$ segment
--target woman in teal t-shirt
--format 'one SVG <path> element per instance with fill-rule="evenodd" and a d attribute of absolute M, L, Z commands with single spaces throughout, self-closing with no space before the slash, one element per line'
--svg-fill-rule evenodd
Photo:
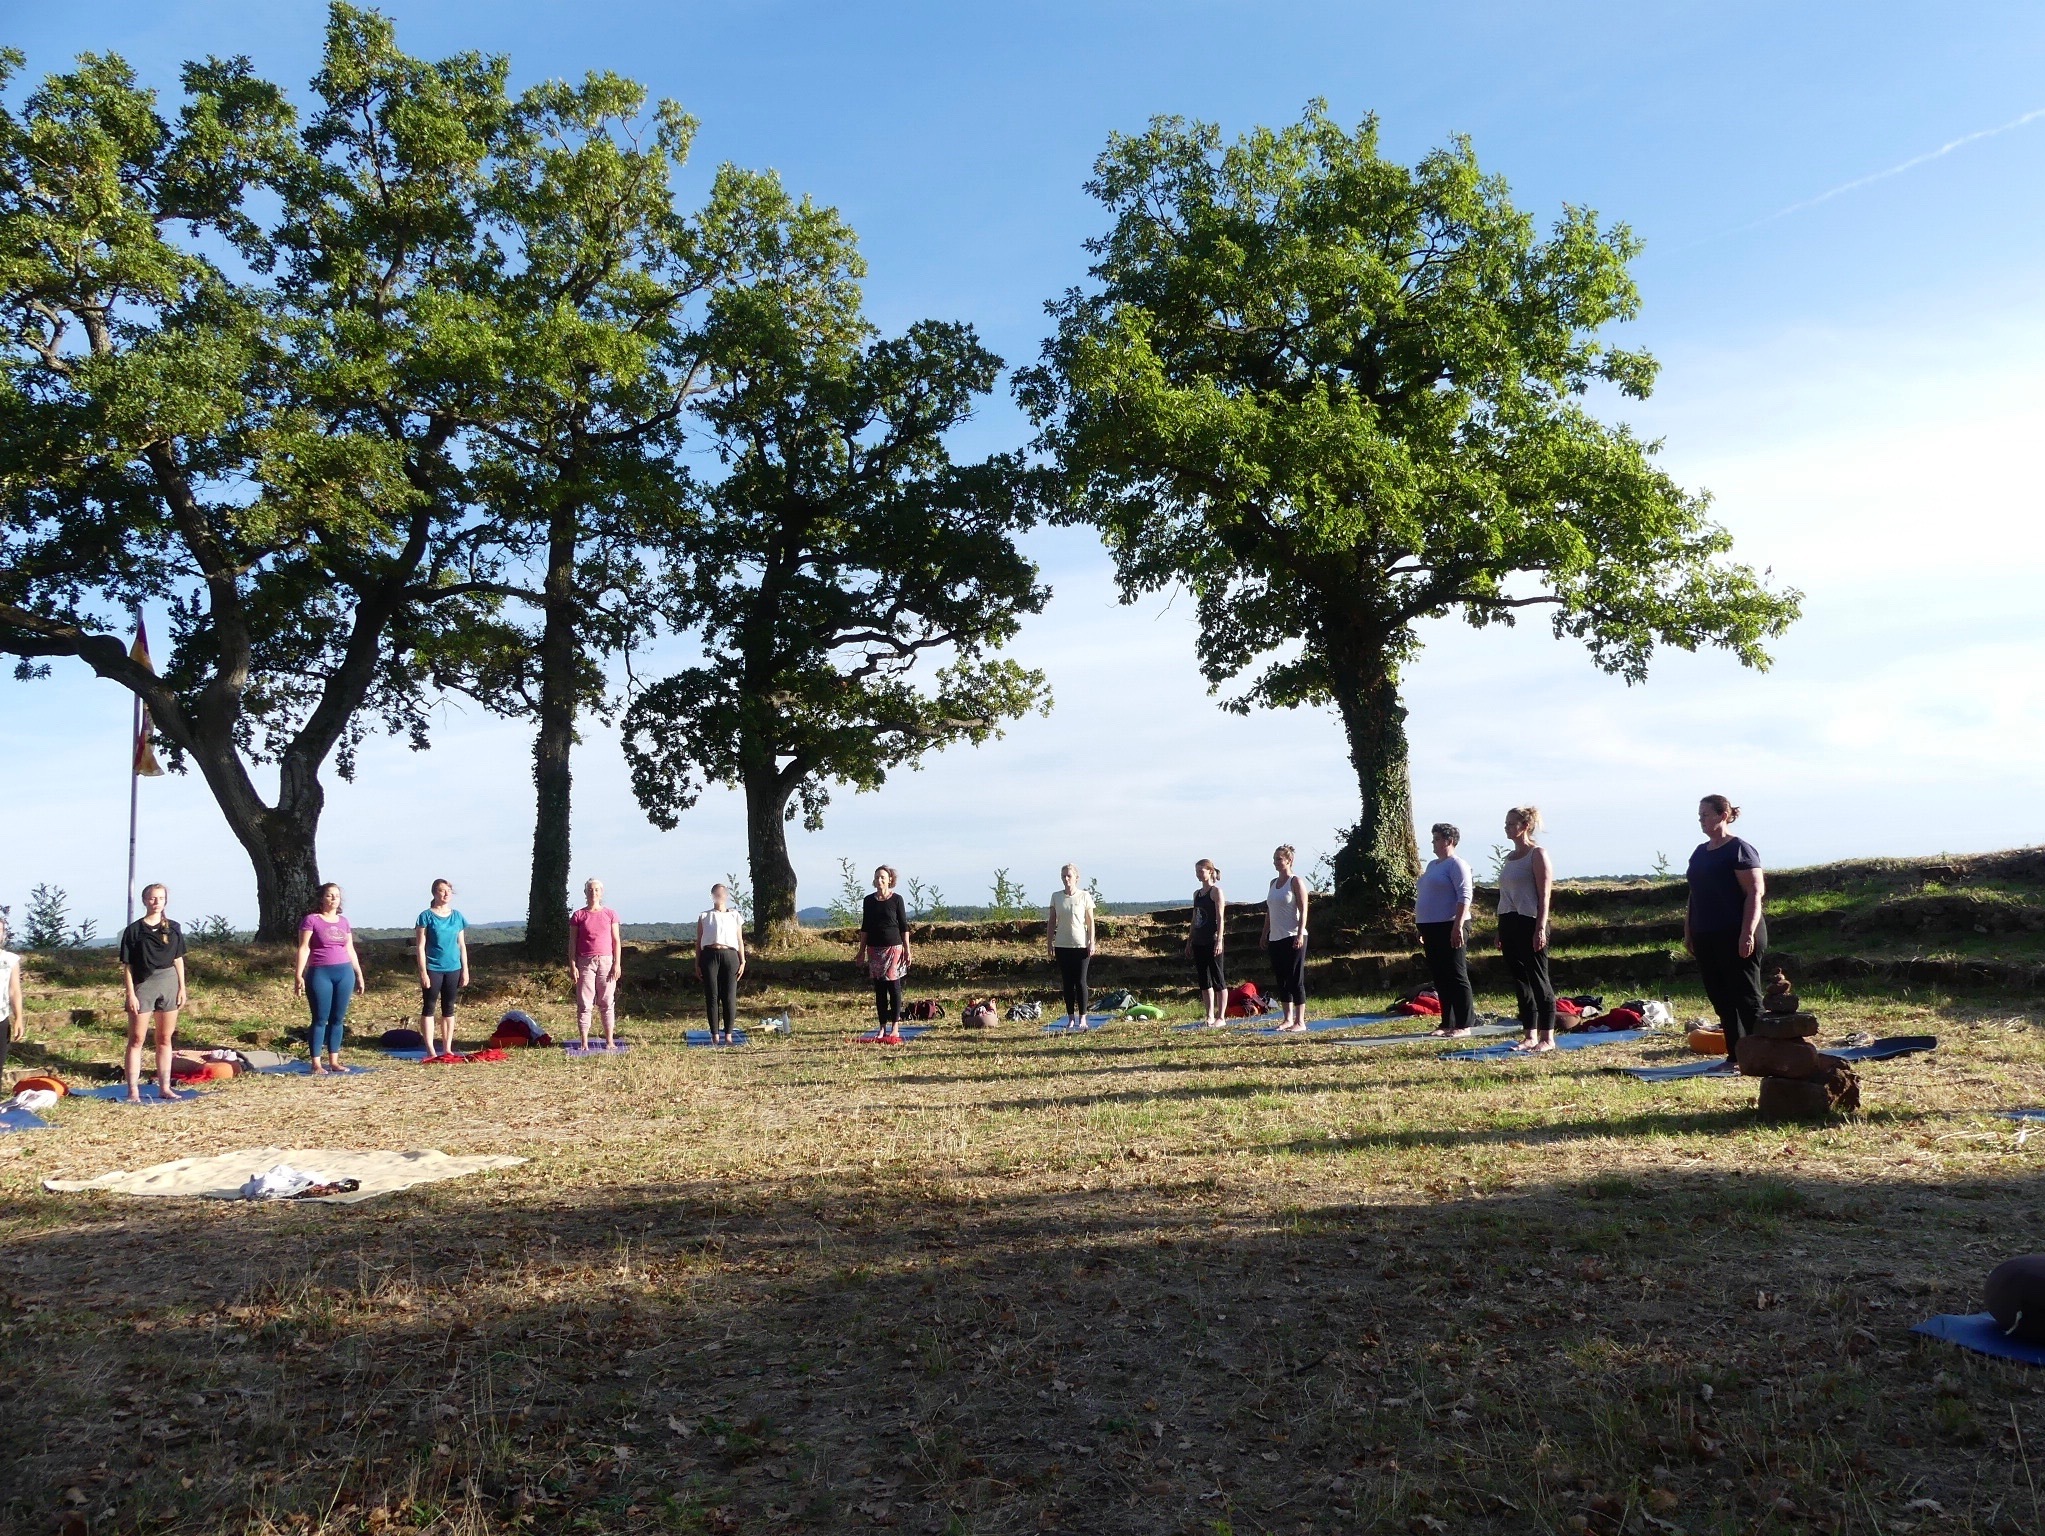
<path fill-rule="evenodd" d="M 455 1052 L 455 1019 L 460 992 L 470 981 L 465 918 L 452 907 L 452 883 L 442 879 L 433 881 L 431 905 L 419 914 L 415 931 L 415 943 L 422 996 L 420 1027 L 429 1057 Z M 436 1044 L 435 1009 L 437 999 L 444 1046 Z"/>

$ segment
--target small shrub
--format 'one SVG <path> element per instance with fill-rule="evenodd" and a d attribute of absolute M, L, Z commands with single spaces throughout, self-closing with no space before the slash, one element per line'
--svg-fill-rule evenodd
<path fill-rule="evenodd" d="M 859 878 L 856 867 L 850 859 L 841 857 L 839 861 L 841 880 L 839 891 L 829 909 L 833 926 L 855 926 L 860 922 L 866 888 Z"/>
<path fill-rule="evenodd" d="M 990 890 L 991 902 L 987 915 L 990 920 L 1011 920 L 1028 915 L 1028 897 L 1024 885 L 1010 878 L 1010 871 L 1004 867 L 996 870 Z"/>
<path fill-rule="evenodd" d="M 23 943 L 27 949 L 43 951 L 88 947 L 96 940 L 97 923 L 90 918 L 73 929 L 69 924 L 68 895 L 63 888 L 39 883 L 33 888 L 24 922 Z"/>
<path fill-rule="evenodd" d="M 235 942 L 242 937 L 223 914 L 209 914 L 187 929 L 187 937 L 194 942 L 222 944 Z"/>
<path fill-rule="evenodd" d="M 735 874 L 727 873 L 723 882 L 727 889 L 731 905 L 740 915 L 744 923 L 750 927 L 753 917 L 753 898 L 749 887 L 743 884 Z"/>

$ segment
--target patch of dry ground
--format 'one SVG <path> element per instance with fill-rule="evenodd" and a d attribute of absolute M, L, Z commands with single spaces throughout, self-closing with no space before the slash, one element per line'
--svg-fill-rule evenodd
<path fill-rule="evenodd" d="M 977 1036 L 951 1026 L 900 1052 L 847 1044 L 863 999 L 849 966 L 822 949 L 758 968 L 745 1005 L 793 1004 L 797 1035 L 728 1053 L 678 1048 L 689 1013 L 685 955 L 634 954 L 629 1057 L 572 1066 L 551 1050 L 466 1069 L 398 1066 L 346 1080 L 242 1078 L 183 1108 L 67 1103 L 57 1131 L 0 1137 L 1 1528 L 32 1532 L 920 1531 L 974 1533 L 2045 1531 L 2045 1377 L 1911 1336 L 1927 1314 L 1977 1309 L 1980 1277 L 2005 1254 L 2041 1248 L 2038 1145 L 1989 1110 L 2045 1100 L 2045 1014 L 2013 999 L 1806 992 L 1833 1031 L 1938 1032 L 1940 1052 L 1865 1070 L 1866 1114 L 1820 1130 L 1757 1125 L 1751 1083 L 1640 1084 L 1600 1069 L 1679 1051 L 1623 1045 L 1510 1065 L 1444 1063 L 1433 1045 L 1367 1050 L 1130 1024 L 1067 1040 L 1015 1025 Z M 518 1153 L 529 1165 L 351 1207 L 255 1207 L 44 1194 L 38 1180 L 269 1143 Z M 274 1035 L 296 1018 L 269 954 L 203 956 L 190 1035 Z M 30 988 L 44 1054 L 76 1071 L 114 1058 L 114 1029 L 61 1021 L 111 996 L 103 958 L 44 965 Z M 1046 986 L 1027 946 L 964 940 L 918 956 L 949 992 Z M 484 950 L 478 1000 L 565 1018 L 560 979 Z M 408 1004 L 394 966 L 357 1019 L 380 1029 Z M 1106 985 L 1151 974 L 1135 952 L 1103 965 Z"/>

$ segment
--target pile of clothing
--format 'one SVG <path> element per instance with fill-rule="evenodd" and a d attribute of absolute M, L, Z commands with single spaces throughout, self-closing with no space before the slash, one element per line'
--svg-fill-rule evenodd
<path fill-rule="evenodd" d="M 286 1163 L 278 1163 L 253 1175 L 240 1187 L 238 1198 L 248 1200 L 291 1199 L 316 1199 L 359 1191 L 361 1181 L 351 1178 L 336 1178 L 330 1175 L 296 1168 Z"/>

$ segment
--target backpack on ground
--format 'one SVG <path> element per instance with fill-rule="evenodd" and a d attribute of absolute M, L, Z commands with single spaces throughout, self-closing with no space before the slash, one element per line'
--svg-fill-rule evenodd
<path fill-rule="evenodd" d="M 930 1021 L 941 1019 L 943 1015 L 943 1006 L 939 1001 L 925 999 L 911 1002 L 904 1007 L 904 1017 L 909 1020 Z"/>
<path fill-rule="evenodd" d="M 1228 1017 L 1254 1017 L 1266 1011 L 1266 1003 L 1256 983 L 1247 981 L 1229 989 L 1225 1012 Z"/>
<path fill-rule="evenodd" d="M 997 1020 L 997 1013 L 994 1003 L 989 999 L 979 999 L 967 1003 L 962 1011 L 962 1026 L 969 1029 L 983 1029 L 993 1027 Z"/>
<path fill-rule="evenodd" d="M 1042 1018 L 1042 1004 L 1035 1000 L 1026 1000 L 1012 1004 L 1007 1011 L 1008 1020 L 1018 1022 L 1031 1022 Z"/>
<path fill-rule="evenodd" d="M 1126 989 L 1116 989 L 1103 994 L 1092 1000 L 1089 1011 L 1105 1013 L 1119 1012 L 1128 1008 L 1135 1000 L 1134 994 Z"/>

